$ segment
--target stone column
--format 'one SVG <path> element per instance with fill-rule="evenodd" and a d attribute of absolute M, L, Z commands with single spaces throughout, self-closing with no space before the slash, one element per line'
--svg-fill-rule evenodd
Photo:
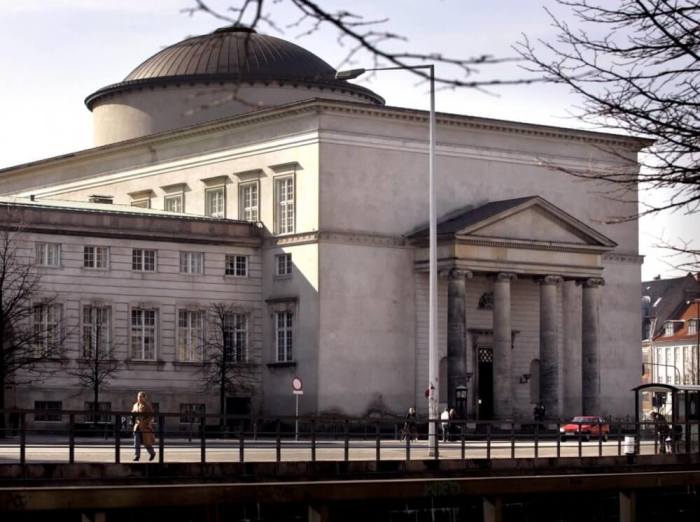
<path fill-rule="evenodd" d="M 539 392 L 540 398 L 544 403 L 547 416 L 557 418 L 561 416 L 560 385 L 560 372 L 561 366 L 559 358 L 557 327 L 557 298 L 558 284 L 563 280 L 559 276 L 545 276 L 540 282 L 540 376 L 539 380 L 540 386 Z"/>
<path fill-rule="evenodd" d="M 466 279 L 472 278 L 471 272 L 458 269 L 452 269 L 447 273 L 448 282 L 447 368 L 448 404 L 450 408 L 456 407 L 456 395 L 455 390 L 458 385 L 466 385 L 465 379 L 466 369 L 466 315 L 465 311 Z"/>
<path fill-rule="evenodd" d="M 584 415 L 600 415 L 600 401 L 599 332 L 598 309 L 598 287 L 604 284 L 604 279 L 592 278 L 583 282 L 582 299 L 582 407 Z"/>
<path fill-rule="evenodd" d="M 494 417 L 501 419 L 512 418 L 513 413 L 512 390 L 512 353 L 511 298 L 511 281 L 516 276 L 511 273 L 498 273 L 494 283 L 494 303 L 493 322 L 494 356 L 493 370 L 494 390 Z"/>

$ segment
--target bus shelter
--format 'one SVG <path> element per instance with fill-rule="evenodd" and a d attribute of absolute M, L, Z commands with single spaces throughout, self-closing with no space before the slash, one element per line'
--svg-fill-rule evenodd
<path fill-rule="evenodd" d="M 650 414 L 654 411 L 663 415 L 678 435 L 678 438 L 686 441 L 686 451 L 694 451 L 698 448 L 700 421 L 700 412 L 698 408 L 700 404 L 700 385 L 674 385 L 662 383 L 646 383 L 633 388 L 635 395 L 635 421 L 639 430 L 643 431 L 643 424 L 653 419 Z M 652 404 L 651 410 L 643 411 L 641 404 Z M 644 394 L 651 394 L 651 401 L 644 401 Z"/>

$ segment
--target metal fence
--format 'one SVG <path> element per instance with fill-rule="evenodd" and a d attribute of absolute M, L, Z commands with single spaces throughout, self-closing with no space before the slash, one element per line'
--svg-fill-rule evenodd
<path fill-rule="evenodd" d="M 260 417 L 208 414 L 156 413 L 154 417 L 155 448 L 158 462 L 247 462 L 389 460 L 533 458 L 579 457 L 589 458 L 630 454 L 693 453 L 700 451 L 699 437 L 700 426 L 697 421 L 674 425 L 626 422 L 588 424 L 578 423 L 573 433 L 563 434 L 564 423 L 555 421 L 519 422 L 417 419 L 415 423 L 396 418 Z M 133 459 L 131 411 L 100 412 L 96 420 L 91 411 L 47 410 L 16 410 L 0 410 L 4 420 L 0 427 L 0 463 L 85 462 L 121 462 Z M 434 423 L 436 436 L 430 439 L 428 435 L 428 423 Z"/>

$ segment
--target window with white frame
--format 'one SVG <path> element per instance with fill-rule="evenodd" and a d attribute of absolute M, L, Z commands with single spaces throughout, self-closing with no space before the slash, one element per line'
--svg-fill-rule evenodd
<path fill-rule="evenodd" d="M 225 260 L 225 275 L 231 275 L 239 277 L 247 277 L 248 273 L 248 256 L 240 255 L 226 255 Z"/>
<path fill-rule="evenodd" d="M 204 259 L 204 252 L 186 252 L 182 251 L 180 254 L 180 273 L 201 274 L 203 273 Z"/>
<path fill-rule="evenodd" d="M 698 319 L 690 319 L 688 322 L 688 335 L 696 335 L 698 331 Z"/>
<path fill-rule="evenodd" d="M 182 309 L 178 311 L 178 336 L 177 340 L 178 346 L 177 353 L 179 361 L 190 362 L 202 362 L 202 346 L 203 332 L 204 312 L 195 310 L 188 310 Z"/>
<path fill-rule="evenodd" d="M 290 311 L 279 311 L 275 313 L 275 327 L 276 349 L 276 358 L 277 362 L 288 362 L 293 360 L 292 348 L 293 336 L 293 313 Z"/>
<path fill-rule="evenodd" d="M 33 336 L 35 355 L 38 357 L 44 357 L 48 356 L 59 347 L 61 333 L 62 305 L 54 303 L 41 303 L 33 306 L 33 320 L 34 338 Z"/>
<path fill-rule="evenodd" d="M 105 269 L 108 267 L 109 257 L 109 248 L 105 246 L 84 246 L 83 267 L 91 269 Z"/>
<path fill-rule="evenodd" d="M 275 178 L 274 188 L 275 198 L 275 233 L 280 234 L 295 233 L 295 201 L 294 178 L 293 174 L 288 176 L 280 177 Z"/>
<path fill-rule="evenodd" d="M 34 421 L 51 422 L 60 422 L 62 419 L 61 411 L 63 408 L 62 401 L 34 401 L 34 410 L 36 410 L 34 414 Z"/>
<path fill-rule="evenodd" d="M 184 212 L 184 194 L 181 193 L 179 194 L 166 195 L 164 198 L 164 210 L 171 212 Z"/>
<path fill-rule="evenodd" d="M 223 326 L 224 356 L 226 361 L 233 362 L 247 362 L 248 331 L 248 317 L 246 314 L 232 313 L 228 313 L 223 316 Z"/>
<path fill-rule="evenodd" d="M 674 334 L 674 323 L 670 321 L 669 321 L 665 323 L 664 337 L 665 336 L 673 336 Z"/>
<path fill-rule="evenodd" d="M 61 245 L 58 243 L 54 243 L 36 242 L 36 251 L 35 264 L 47 267 L 59 267 L 61 264 Z"/>
<path fill-rule="evenodd" d="M 276 276 L 286 276 L 292 274 L 292 253 L 283 253 L 275 256 L 276 262 Z"/>
<path fill-rule="evenodd" d="M 239 184 L 239 219 L 247 221 L 251 221 L 255 222 L 259 220 L 259 189 L 258 180 Z"/>
<path fill-rule="evenodd" d="M 217 218 L 225 218 L 225 186 L 220 186 L 222 187 L 209 188 L 205 190 L 205 215 Z"/>
<path fill-rule="evenodd" d="M 156 272 L 156 250 L 148 249 L 138 249 L 132 249 L 132 271 Z"/>
<path fill-rule="evenodd" d="M 93 358 L 96 354 L 100 354 L 104 357 L 109 355 L 111 343 L 111 307 L 105 306 L 88 304 L 82 306 L 82 357 L 87 358 Z"/>
<path fill-rule="evenodd" d="M 136 308 L 131 310 L 131 325 L 130 329 L 131 347 L 131 358 L 139 360 L 155 360 L 156 356 L 157 315 L 157 311 L 153 309 L 148 309 Z"/>

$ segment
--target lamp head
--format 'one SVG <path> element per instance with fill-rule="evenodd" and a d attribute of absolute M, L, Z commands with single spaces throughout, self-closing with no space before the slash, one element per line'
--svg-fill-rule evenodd
<path fill-rule="evenodd" d="M 365 73 L 367 69 L 361 68 L 359 69 L 353 69 L 341 71 L 337 71 L 335 75 L 335 79 L 342 80 L 348 80 L 356 78 Z"/>

